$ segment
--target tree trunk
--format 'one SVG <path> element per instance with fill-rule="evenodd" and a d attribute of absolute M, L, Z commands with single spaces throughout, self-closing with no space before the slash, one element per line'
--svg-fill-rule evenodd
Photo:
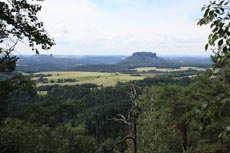
<path fill-rule="evenodd" d="M 133 144 L 132 149 L 132 153 L 137 153 L 137 141 L 136 128 L 136 121 L 135 119 L 132 125 L 132 132 L 133 142 L 132 146 Z M 135 115 L 135 114 L 134 113 L 134 115 Z"/>

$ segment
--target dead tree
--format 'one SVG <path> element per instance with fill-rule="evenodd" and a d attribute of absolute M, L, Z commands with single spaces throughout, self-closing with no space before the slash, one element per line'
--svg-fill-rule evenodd
<path fill-rule="evenodd" d="M 128 140 L 132 140 L 132 153 L 137 153 L 137 120 L 137 111 L 136 94 L 137 96 L 136 90 L 134 85 L 131 85 L 130 89 L 130 93 L 129 94 L 132 105 L 127 117 L 121 114 L 117 114 L 117 118 L 114 118 L 111 120 L 123 123 L 127 125 L 128 125 L 130 133 L 130 134 L 125 137 L 119 142 L 115 143 L 113 147 L 109 152 L 113 151 L 118 145 L 123 144 Z"/>

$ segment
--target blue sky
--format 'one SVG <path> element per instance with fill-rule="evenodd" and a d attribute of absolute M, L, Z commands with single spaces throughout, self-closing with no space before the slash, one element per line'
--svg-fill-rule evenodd
<path fill-rule="evenodd" d="M 209 32 L 209 27 L 199 27 L 196 25 L 197 21 L 202 15 L 200 10 L 203 5 L 208 3 L 208 0 L 151 0 L 64 0 L 46 0 L 43 4 L 42 12 L 39 15 L 41 21 L 44 21 L 46 29 L 55 40 L 56 44 L 49 52 L 53 54 L 97 55 L 128 55 L 138 51 L 151 51 L 163 55 L 169 54 L 170 55 L 207 55 L 211 53 L 204 51 L 204 45 L 207 40 L 207 36 Z M 27 54 L 32 52 L 23 45 L 19 45 L 18 50 L 21 54 Z M 47 53 L 46 51 L 41 53 Z"/>

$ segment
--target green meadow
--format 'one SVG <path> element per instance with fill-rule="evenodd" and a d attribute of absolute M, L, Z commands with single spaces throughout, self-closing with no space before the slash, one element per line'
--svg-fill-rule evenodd
<path fill-rule="evenodd" d="M 207 69 L 195 67 L 183 67 L 172 69 L 174 68 L 163 68 L 149 67 L 140 67 L 133 70 L 137 70 L 137 72 L 146 72 L 154 70 L 156 71 L 163 72 L 174 72 L 181 71 L 185 71 L 190 69 L 200 71 L 204 71 Z"/>
<path fill-rule="evenodd" d="M 66 72 L 44 72 L 34 73 L 34 75 L 40 75 L 40 74 L 44 75 L 43 79 L 47 80 L 45 81 L 38 81 L 41 78 L 39 77 L 34 77 L 31 79 L 36 80 L 37 80 L 37 86 L 46 85 L 52 85 L 56 84 L 63 85 L 73 85 L 80 84 L 91 83 L 99 85 L 108 86 L 114 86 L 119 82 L 127 82 L 133 80 L 141 80 L 145 78 L 147 76 L 142 75 L 138 76 L 133 76 L 129 74 L 115 73 L 111 73 L 91 72 L 73 72 L 70 71 Z M 68 81 L 68 80 L 72 80 L 73 81 Z M 152 77 L 154 76 L 153 74 Z"/>
<path fill-rule="evenodd" d="M 114 86 L 119 82 L 128 82 L 132 80 L 142 80 L 147 77 L 154 77 L 157 73 L 143 73 L 151 70 L 155 70 L 159 72 L 158 73 L 158 75 L 162 73 L 162 74 L 167 73 L 180 72 L 185 71 L 191 69 L 199 71 L 203 71 L 206 70 L 202 68 L 190 67 L 182 67 L 178 69 L 163 68 L 149 67 L 141 67 L 134 69 L 138 71 L 138 75 L 127 74 L 119 73 L 98 72 L 90 72 L 70 71 L 65 71 L 47 72 L 43 72 L 33 73 L 34 77 L 32 79 L 36 81 L 37 82 L 37 86 L 52 85 L 58 84 L 59 85 L 73 85 L 90 83 L 99 85 L 108 86 Z"/>

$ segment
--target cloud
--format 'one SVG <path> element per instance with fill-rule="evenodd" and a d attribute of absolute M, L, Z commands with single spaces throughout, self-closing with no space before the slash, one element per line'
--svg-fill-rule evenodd
<path fill-rule="evenodd" d="M 201 15 L 200 8 L 207 0 L 199 0 L 187 1 L 177 0 L 173 1 L 165 0 L 160 1 L 154 0 L 67 0 L 64 2 L 60 0 L 50 1 L 52 0 L 46 0 L 43 5 L 42 13 L 39 15 L 42 21 L 44 21 L 47 31 L 54 37 L 57 45 L 50 51 L 54 54 L 130 54 L 133 52 L 141 50 L 154 51 L 163 54 L 206 54 L 203 51 L 203 44 L 206 42 L 209 31 L 207 28 L 201 28 L 196 25 L 196 19 Z"/>

